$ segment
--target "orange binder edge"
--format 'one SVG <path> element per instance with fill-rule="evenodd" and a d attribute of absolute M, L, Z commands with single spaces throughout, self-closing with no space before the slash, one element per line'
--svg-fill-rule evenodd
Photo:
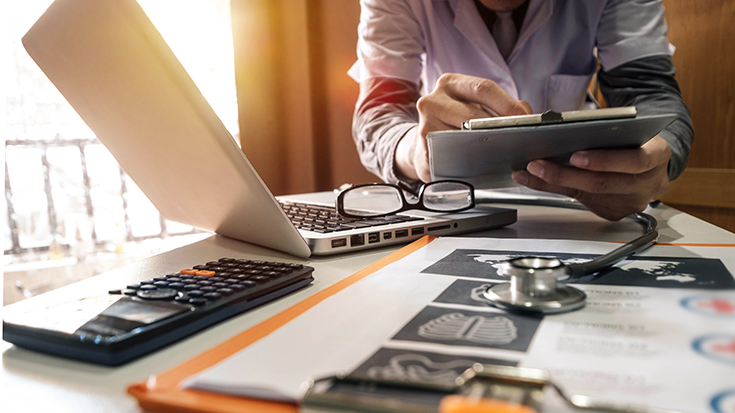
<path fill-rule="evenodd" d="M 146 411 L 165 413 L 181 412 L 188 413 L 247 413 L 251 412 L 294 413 L 298 410 L 295 404 L 272 402 L 180 388 L 180 384 L 183 380 L 212 366 L 268 335 L 327 298 L 334 295 L 360 280 L 390 264 L 397 261 L 427 245 L 437 237 L 425 236 L 304 300 L 276 315 L 189 360 L 172 369 L 155 376 L 151 376 L 148 380 L 132 384 L 127 389 L 128 393 L 137 399 L 140 407 Z"/>
<path fill-rule="evenodd" d="M 721 243 L 657 243 L 654 245 L 667 246 L 681 246 L 702 247 L 735 247 L 735 244 Z"/>

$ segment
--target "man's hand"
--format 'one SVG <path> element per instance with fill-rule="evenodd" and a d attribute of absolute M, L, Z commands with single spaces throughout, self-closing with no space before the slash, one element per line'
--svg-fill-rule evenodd
<path fill-rule="evenodd" d="M 609 220 L 619 220 L 633 213 L 642 211 L 654 197 L 663 193 L 668 189 L 669 182 L 667 172 L 668 163 L 671 157 L 671 151 L 668 144 L 663 138 L 656 136 L 639 149 L 579 151 L 572 155 L 570 162 L 573 166 L 565 166 L 545 160 L 536 160 L 529 163 L 525 171 L 513 171 L 513 178 L 516 182 L 533 189 L 565 195 L 577 199 L 594 213 Z"/>
<path fill-rule="evenodd" d="M 418 126 L 410 130 L 398 144 L 395 157 L 396 165 L 401 174 L 410 179 L 418 179 L 427 183 L 430 179 L 430 173 L 426 135 L 433 131 L 460 129 L 461 123 L 469 119 L 496 116 L 504 116 L 530 114 L 532 108 L 525 102 L 514 99 L 491 80 L 459 74 L 444 74 L 437 82 L 436 87 L 432 93 L 419 99 L 416 105 L 420 116 Z"/>

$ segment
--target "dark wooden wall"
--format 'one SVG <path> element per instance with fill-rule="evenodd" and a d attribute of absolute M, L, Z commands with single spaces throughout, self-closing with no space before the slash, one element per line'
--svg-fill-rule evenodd
<path fill-rule="evenodd" d="M 731 0 L 700 0 L 695 2 L 684 0 L 665 0 L 670 41 L 678 48 L 673 58 L 678 71 L 677 76 L 685 100 L 691 109 L 695 132 L 695 138 L 687 169 L 679 180 L 672 183 L 671 190 L 662 198 L 666 203 L 735 232 L 735 23 L 735 3 Z"/>
<path fill-rule="evenodd" d="M 359 2 L 355 0 L 232 0 L 233 29 L 241 138 L 243 150 L 274 194 L 300 193 L 318 190 L 330 190 L 346 182 L 357 183 L 373 182 L 379 180 L 362 167 L 351 137 L 351 119 L 359 87 L 346 73 L 356 59 L 357 26 L 359 19 Z"/>

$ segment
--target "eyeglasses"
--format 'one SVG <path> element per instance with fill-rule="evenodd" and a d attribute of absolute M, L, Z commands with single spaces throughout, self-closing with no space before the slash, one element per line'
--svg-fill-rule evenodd
<path fill-rule="evenodd" d="M 351 218 L 380 217 L 414 209 L 436 212 L 459 212 L 475 207 L 474 188 L 471 184 L 459 181 L 448 180 L 432 182 L 422 185 L 417 194 L 418 201 L 414 203 L 409 203 L 400 187 L 392 184 L 380 183 L 366 184 L 349 187 L 338 194 L 336 201 L 338 213 L 344 217 Z"/>

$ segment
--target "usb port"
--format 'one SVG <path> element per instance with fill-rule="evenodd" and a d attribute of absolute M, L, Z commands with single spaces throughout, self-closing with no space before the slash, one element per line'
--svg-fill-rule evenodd
<path fill-rule="evenodd" d="M 379 242 L 380 234 L 379 232 L 375 232 L 373 233 L 369 233 L 368 236 L 368 243 L 370 244 Z"/>
<path fill-rule="evenodd" d="M 387 240 L 392 238 L 392 233 L 390 232 L 387 232 L 383 233 L 383 237 L 386 241 Z"/>
<path fill-rule="evenodd" d="M 408 230 L 406 229 L 404 230 L 399 230 L 395 231 L 395 236 L 396 238 L 400 238 L 408 236 Z"/>
<path fill-rule="evenodd" d="M 350 238 L 351 245 L 352 247 L 364 245 L 365 241 L 365 239 L 364 234 L 358 234 L 356 235 L 352 235 Z"/>
<path fill-rule="evenodd" d="M 341 238 L 337 239 L 333 239 L 331 242 L 331 244 L 332 248 L 336 248 L 343 247 L 347 246 L 347 239 L 345 238 Z"/>
<path fill-rule="evenodd" d="M 422 227 L 418 227 L 416 228 L 412 228 L 411 231 L 411 235 L 420 235 L 424 233 L 424 228 Z"/>

